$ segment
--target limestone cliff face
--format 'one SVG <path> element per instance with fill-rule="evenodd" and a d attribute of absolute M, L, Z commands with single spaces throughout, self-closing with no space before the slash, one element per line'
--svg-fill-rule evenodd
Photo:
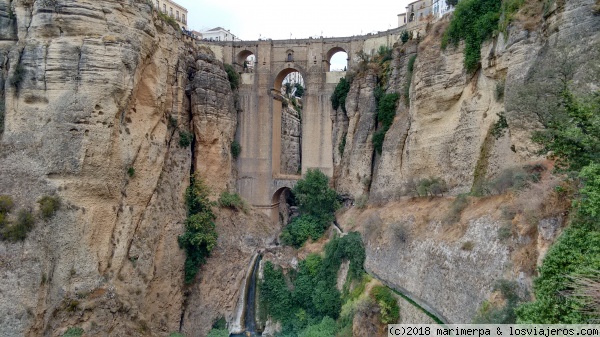
<path fill-rule="evenodd" d="M 209 182 L 215 194 L 230 186 L 233 175 L 229 148 L 237 122 L 231 89 L 221 63 L 183 39 L 178 32 L 158 18 L 146 1 L 0 1 L 0 102 L 5 111 L 4 129 L 0 136 L 0 194 L 9 195 L 15 200 L 16 208 L 37 208 L 36 201 L 43 195 L 58 195 L 63 204 L 56 216 L 46 221 L 38 219 L 35 227 L 23 243 L 0 242 L 0 325 L 3 336 L 58 336 L 71 326 L 81 326 L 91 335 L 162 335 L 179 330 L 184 306 L 202 306 L 192 300 L 184 303 L 183 272 L 184 252 L 178 248 L 177 238 L 182 232 L 186 211 L 183 197 L 193 167 Z M 195 141 L 190 147 L 180 147 L 180 132 L 193 132 Z M 226 229 L 229 223 L 225 221 L 219 224 Z"/>
<path fill-rule="evenodd" d="M 343 227 L 362 231 L 366 245 L 367 255 L 366 268 L 386 282 L 415 296 L 453 323 L 468 323 L 473 318 L 480 303 L 489 298 L 495 281 L 499 279 L 517 280 L 523 288 L 529 288 L 533 271 L 560 230 L 561 216 L 553 215 L 523 227 L 514 219 L 507 225 L 498 210 L 513 207 L 510 200 L 483 200 L 469 207 L 459 223 L 451 226 L 443 225 L 448 200 L 441 198 L 419 203 L 402 198 L 408 181 L 431 177 L 441 177 L 449 184 L 451 194 L 467 192 L 479 181 L 492 178 L 506 168 L 538 160 L 537 147 L 530 140 L 532 130 L 540 126 L 525 105 L 546 105 L 543 100 L 528 102 L 523 99 L 524 82 L 562 76 L 563 72 L 548 66 L 559 59 L 562 69 L 570 67 L 575 88 L 597 88 L 597 83 L 590 80 L 589 73 L 594 72 L 600 43 L 600 22 L 593 12 L 594 1 L 588 0 L 558 1 L 541 17 L 519 17 L 509 28 L 507 35 L 501 34 L 482 46 L 482 67 L 473 74 L 467 74 L 463 67 L 462 46 L 440 50 L 440 38 L 447 21 L 434 25 L 426 38 L 418 44 L 410 91 L 410 105 L 399 103 L 394 122 L 386 135 L 381 156 L 365 150 L 372 141 L 368 132 L 362 137 L 361 146 L 356 146 L 352 127 L 348 127 L 346 149 L 339 163 L 336 185 L 338 192 L 356 197 L 365 193 L 365 187 L 358 185 L 356 179 L 363 175 L 370 179 L 369 200 L 374 205 L 365 211 L 351 211 L 338 218 Z M 387 91 L 403 92 L 407 71 L 407 58 L 412 52 L 410 43 L 396 48 Z M 491 130 L 500 113 L 505 115 L 509 126 L 501 137 L 492 137 Z M 346 107 L 351 112 L 353 107 L 352 93 L 364 89 L 364 82 L 358 74 L 352 85 Z M 498 234 L 502 226 L 511 226 L 519 235 L 508 241 L 503 241 Z M 354 119 L 373 118 L 370 110 L 362 108 Z M 334 125 L 343 133 L 346 127 L 342 118 L 335 118 L 341 122 Z M 369 162 L 374 157 L 373 169 L 355 164 Z M 548 69 L 556 70 L 557 74 L 548 74 Z M 544 229 L 550 223 L 551 230 Z"/>
<path fill-rule="evenodd" d="M 401 195 L 408 181 L 431 177 L 443 177 L 454 194 L 469 191 L 477 179 L 489 178 L 506 168 L 534 160 L 537 147 L 530 140 L 531 130 L 539 126 L 534 119 L 517 113 L 523 110 L 519 93 L 525 79 L 549 74 L 539 74 L 541 65 L 548 63 L 551 56 L 563 53 L 575 70 L 574 80 L 583 86 L 593 85 L 586 76 L 586 69 L 596 69 L 590 60 L 599 39 L 597 16 L 593 14 L 593 0 L 580 0 L 567 2 L 556 2 L 543 19 L 522 18 L 513 23 L 505 37 L 503 33 L 482 47 L 482 68 L 473 74 L 466 73 L 463 66 L 462 44 L 457 48 L 440 49 L 441 36 L 448 22 L 441 22 L 432 27 L 425 40 L 418 44 L 418 51 L 410 42 L 395 49 L 389 83 L 384 89 L 388 92 L 404 93 L 408 58 L 417 52 L 410 90 L 410 105 L 399 103 L 394 123 L 386 135 L 381 156 L 376 155 L 372 170 L 369 164 L 373 157 L 371 141 L 372 126 L 359 128 L 352 125 L 363 125 L 356 121 L 373 120 L 373 99 L 368 92 L 374 89 L 376 81 L 366 82 L 360 73 L 353 82 L 346 104 L 350 121 L 346 138 L 346 148 L 337 168 L 336 185 L 339 192 L 356 197 L 367 192 L 357 181 L 370 181 L 369 198 L 375 202 L 383 202 Z M 507 117 L 509 128 L 500 138 L 492 137 L 489 132 L 501 113 Z M 344 134 L 346 128 L 342 118 L 335 117 L 339 122 L 334 124 L 334 134 Z M 336 137 L 336 145 L 340 144 L 342 137 Z M 357 93 L 362 94 L 357 105 Z M 583 39 L 587 40 L 585 44 L 577 43 Z M 337 158 L 336 146 L 333 156 Z"/>
<path fill-rule="evenodd" d="M 333 128 L 337 128 L 336 134 L 341 135 L 340 142 L 345 134 L 345 145 L 335 173 L 336 190 L 343 195 L 358 196 L 367 192 L 372 177 L 372 159 L 374 150 L 371 137 L 376 125 L 376 115 L 377 105 L 374 94 L 378 79 L 372 70 L 368 70 L 364 73 L 357 75 L 349 92 L 346 101 L 346 114 L 340 108 Z M 337 156 L 339 144 L 334 150 Z"/>

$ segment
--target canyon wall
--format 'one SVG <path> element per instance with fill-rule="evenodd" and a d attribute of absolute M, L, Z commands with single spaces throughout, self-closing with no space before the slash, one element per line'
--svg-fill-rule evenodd
<path fill-rule="evenodd" d="M 215 200 L 221 191 L 232 188 L 235 176 L 230 148 L 237 125 L 237 117 L 232 90 L 221 61 L 217 61 L 209 50 L 198 48 L 175 28 L 160 18 L 146 1 L 2 1 L 0 5 L 0 80 L 3 129 L 0 135 L 0 194 L 12 197 L 16 208 L 8 217 L 13 222 L 19 209 L 38 211 L 37 201 L 44 195 L 58 196 L 62 204 L 55 216 L 47 220 L 37 218 L 34 228 L 23 242 L 0 241 L 0 325 L 3 336 L 57 336 L 74 326 L 83 327 L 88 334 L 133 336 L 164 335 L 179 330 L 184 316 L 214 305 L 198 295 L 207 292 L 220 295 L 222 306 L 199 319 L 185 321 L 187 330 L 198 324 L 203 332 L 219 315 L 232 316 L 243 276 L 234 273 L 207 285 L 202 276 L 194 287 L 185 287 L 183 281 L 184 252 L 178 246 L 177 237 L 183 233 L 186 210 L 184 196 L 192 172 L 198 173 L 211 189 Z M 248 215 L 243 220 L 225 209 L 216 222 L 220 237 L 215 253 L 217 262 L 225 250 L 233 261 L 231 266 L 219 263 L 222 271 L 245 263 L 268 236 L 269 222 L 260 216 Z M 212 273 L 219 276 L 219 267 L 209 263 Z M 226 294 L 212 291 L 210 287 L 225 288 Z"/>

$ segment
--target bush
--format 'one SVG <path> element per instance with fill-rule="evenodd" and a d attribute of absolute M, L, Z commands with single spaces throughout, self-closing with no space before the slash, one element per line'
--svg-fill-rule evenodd
<path fill-rule="evenodd" d="M 468 199 L 467 194 L 459 194 L 454 200 L 451 205 L 444 219 L 444 223 L 449 224 L 456 223 L 460 221 L 463 210 L 468 207 L 469 203 Z"/>
<path fill-rule="evenodd" d="M 474 243 L 472 241 L 468 241 L 462 244 L 461 249 L 467 251 L 471 251 L 474 247 Z"/>
<path fill-rule="evenodd" d="M 11 83 L 16 89 L 20 89 L 22 82 L 25 78 L 26 74 L 26 70 L 25 69 L 20 62 L 19 64 L 18 62 L 11 78 Z"/>
<path fill-rule="evenodd" d="M 441 178 L 437 177 L 432 177 L 428 178 L 420 179 L 416 184 L 416 188 L 418 195 L 422 197 L 429 196 L 433 196 L 442 195 L 448 191 L 447 185 L 445 181 Z"/>
<path fill-rule="evenodd" d="M 497 0 L 464 0 L 458 2 L 449 26 L 442 39 L 442 48 L 446 48 L 448 44 L 458 45 L 461 40 L 465 40 L 464 59 L 464 65 L 467 72 L 473 72 L 478 69 L 480 58 L 480 49 L 483 42 L 492 36 L 493 32 L 497 29 L 500 16 L 502 2 Z"/>
<path fill-rule="evenodd" d="M 186 253 L 185 270 L 185 283 L 189 284 L 194 280 L 197 273 L 206 260 L 217 243 L 217 234 L 214 221 L 216 218 L 211 209 L 211 204 L 208 198 L 209 190 L 202 179 L 198 176 L 191 177 L 191 183 L 186 192 L 185 198 L 188 209 L 188 217 L 185 222 L 185 230 L 184 234 L 178 237 L 178 243 L 180 248 L 184 249 Z"/>
<path fill-rule="evenodd" d="M 539 271 L 539 277 L 534 280 L 535 301 L 521 305 L 516 310 L 519 323 L 554 324 L 585 324 L 590 323 L 590 317 L 585 313 L 581 311 L 581 304 L 575 299 L 564 295 L 569 289 L 571 275 L 585 275 L 594 270 L 600 270 L 600 231 L 593 230 L 590 225 L 576 223 L 567 228 L 548 252 Z"/>
<path fill-rule="evenodd" d="M 335 337 L 337 328 L 336 322 L 330 317 L 324 317 L 320 323 L 315 325 L 310 325 L 299 334 L 298 337 Z"/>
<path fill-rule="evenodd" d="M 492 126 L 491 133 L 494 137 L 496 140 L 503 136 L 505 132 L 505 130 L 509 128 L 505 115 L 502 113 L 497 114 L 497 115 L 499 119 Z"/>
<path fill-rule="evenodd" d="M 375 299 L 380 308 L 380 313 L 381 315 L 380 320 L 382 324 L 392 324 L 396 323 L 399 319 L 400 315 L 399 313 L 400 309 L 397 302 L 396 298 L 390 290 L 390 289 L 384 286 L 376 286 L 372 288 L 371 293 Z"/>
<path fill-rule="evenodd" d="M 414 64 L 416 60 L 417 55 L 414 55 L 409 58 L 409 60 L 407 66 L 408 73 L 412 73 L 414 70 Z"/>
<path fill-rule="evenodd" d="M 180 135 L 179 143 L 180 147 L 185 148 L 187 148 L 192 143 L 193 139 L 193 133 L 185 131 L 179 131 L 179 137 Z"/>
<path fill-rule="evenodd" d="M 52 217 L 60 207 L 60 199 L 56 196 L 44 196 L 37 202 L 40 204 L 40 208 L 41 214 L 44 219 L 48 219 Z"/>
<path fill-rule="evenodd" d="M 314 241 L 319 239 L 324 233 L 331 223 L 310 215 L 303 215 L 293 219 L 282 231 L 281 238 L 284 244 L 293 246 L 297 248 L 301 247 L 309 238 Z"/>
<path fill-rule="evenodd" d="M 380 154 L 382 153 L 382 148 L 385 135 L 391 126 L 393 122 L 396 112 L 396 105 L 399 98 L 399 94 L 395 93 L 385 94 L 382 92 L 375 96 L 380 98 L 378 98 L 378 107 L 377 111 L 378 121 L 382 124 L 382 128 L 377 131 L 373 135 L 372 139 L 375 150 Z"/>
<path fill-rule="evenodd" d="M 83 335 L 84 331 L 82 328 L 78 327 L 70 327 L 63 335 L 63 337 L 79 337 Z"/>
<path fill-rule="evenodd" d="M 587 218 L 592 222 L 598 224 L 600 219 L 600 164 L 592 164 L 585 167 L 581 170 L 580 177 L 584 183 L 583 187 L 580 189 L 581 197 L 579 201 L 579 214 Z M 600 229 L 600 225 L 596 225 L 598 229 Z"/>
<path fill-rule="evenodd" d="M 4 238 L 12 242 L 21 241 L 26 239 L 27 235 L 33 228 L 35 224 L 34 216 L 30 210 L 21 210 L 18 214 L 17 219 L 15 223 L 5 228 L 3 234 Z"/>
<path fill-rule="evenodd" d="M 231 153 L 233 158 L 236 159 L 238 158 L 242 150 L 240 143 L 234 140 L 231 144 Z"/>
<path fill-rule="evenodd" d="M 375 132 L 372 137 L 372 141 L 374 149 L 380 154 L 382 153 L 382 149 L 385 136 L 387 130 L 383 129 L 380 129 Z"/>
<path fill-rule="evenodd" d="M 0 195 L 0 213 L 7 213 L 11 211 L 14 205 L 14 203 L 11 197 L 6 195 Z"/>
<path fill-rule="evenodd" d="M 224 64 L 224 67 L 227 74 L 231 89 L 234 90 L 238 89 L 240 82 L 240 76 L 239 74 L 232 65 L 228 64 Z"/>
<path fill-rule="evenodd" d="M 158 17 L 163 21 L 168 24 L 172 27 L 177 31 L 180 31 L 180 28 L 177 22 L 174 18 L 167 14 L 159 10 L 157 10 Z"/>
<path fill-rule="evenodd" d="M 237 193 L 231 193 L 227 191 L 223 191 L 220 196 L 218 202 L 220 207 L 230 208 L 239 211 L 243 211 L 245 214 L 248 210 L 248 206 L 245 200 Z"/>
<path fill-rule="evenodd" d="M 401 36 L 401 40 L 404 45 L 409 39 L 409 35 L 407 31 L 406 30 L 402 32 Z"/>
<path fill-rule="evenodd" d="M 333 214 L 340 206 L 337 194 L 333 189 L 329 188 L 329 178 L 318 169 L 308 169 L 304 178 L 299 180 L 292 191 L 298 203 L 300 211 L 304 214 L 311 215 L 319 219 L 329 222 L 333 220 Z"/>
<path fill-rule="evenodd" d="M 346 112 L 345 101 L 347 97 L 351 84 L 345 77 L 340 79 L 340 81 L 337 85 L 330 99 L 331 99 L 333 109 L 336 110 L 340 107 L 345 114 Z"/>
<path fill-rule="evenodd" d="M 135 169 L 132 167 L 130 167 L 127 169 L 127 173 L 129 177 L 133 177 L 135 174 Z"/>

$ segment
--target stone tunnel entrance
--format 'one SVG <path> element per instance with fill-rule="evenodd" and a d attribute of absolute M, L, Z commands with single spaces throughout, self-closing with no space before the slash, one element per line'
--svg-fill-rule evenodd
<path fill-rule="evenodd" d="M 304 80 L 300 72 L 293 68 L 288 68 L 281 71 L 275 79 L 272 91 L 273 101 L 273 139 L 272 143 L 273 159 L 272 163 L 273 167 L 273 173 L 275 177 L 286 177 L 289 179 L 299 178 L 302 171 L 302 110 L 303 106 L 302 99 L 304 92 Z"/>

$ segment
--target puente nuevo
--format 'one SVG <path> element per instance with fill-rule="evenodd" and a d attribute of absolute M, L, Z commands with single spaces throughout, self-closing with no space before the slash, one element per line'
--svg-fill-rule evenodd
<path fill-rule="evenodd" d="M 245 41 L 211 42 L 202 41 L 200 44 L 210 48 L 218 59 L 225 63 L 238 65 L 241 75 L 241 84 L 238 92 L 241 111 L 239 116 L 238 137 L 243 150 L 238 161 L 238 192 L 255 207 L 265 210 L 268 215 L 277 205 L 281 193 L 284 189 L 292 187 L 302 175 L 283 174 L 280 167 L 281 145 L 281 126 L 282 104 L 279 95 L 283 79 L 292 72 L 299 72 L 304 80 L 305 88 L 303 99 L 301 138 L 302 174 L 314 167 L 331 176 L 333 173 L 333 162 L 332 119 L 335 114 L 330 101 L 330 97 L 340 79 L 346 75 L 345 71 L 330 71 L 331 57 L 338 52 L 346 52 L 348 56 L 348 70 L 360 62 L 355 53 L 361 51 L 372 56 L 380 46 L 392 46 L 399 41 L 403 28 L 397 28 L 383 32 L 361 36 L 333 38 Z M 250 73 L 242 73 L 241 66 L 249 55 L 255 55 L 254 71 Z"/>

